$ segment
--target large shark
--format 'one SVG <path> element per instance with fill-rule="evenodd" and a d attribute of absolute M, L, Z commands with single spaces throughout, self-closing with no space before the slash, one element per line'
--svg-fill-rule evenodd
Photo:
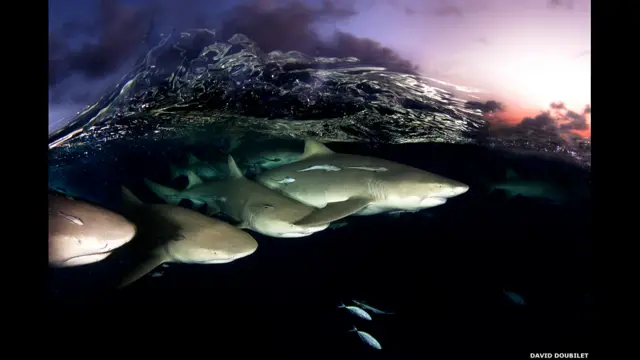
<path fill-rule="evenodd" d="M 355 215 L 370 215 L 398 211 L 414 211 L 443 204 L 450 198 L 465 193 L 470 187 L 460 182 L 422 170 L 379 158 L 356 155 L 336 153 L 316 140 L 306 140 L 304 152 L 299 161 L 264 172 L 255 179 L 259 182 L 270 188 L 279 190 L 290 197 L 308 205 L 320 208 L 329 206 L 341 208 L 343 212 Z M 318 224 L 313 213 L 297 222 L 297 225 L 312 226 Z"/>
<path fill-rule="evenodd" d="M 49 207 L 48 242 L 49 265 L 53 267 L 70 267 L 98 262 L 106 258 L 116 249 L 130 241 L 136 233 L 136 226 L 121 215 L 96 205 L 79 200 L 69 198 L 58 194 L 50 193 L 48 197 Z"/>
<path fill-rule="evenodd" d="M 256 251 L 258 244 L 254 238 L 248 233 L 217 219 L 211 218 L 192 210 L 177 206 L 165 204 L 144 204 L 127 189 L 122 186 L 123 206 L 124 212 L 134 221 L 138 229 L 138 234 L 133 242 L 143 242 L 146 248 L 150 249 L 149 258 L 141 264 L 122 280 L 120 287 L 128 285 L 150 272 L 159 265 L 168 262 L 199 264 L 211 264 L 228 263 L 240 258 L 250 255 Z"/>
<path fill-rule="evenodd" d="M 151 190 L 166 202 L 177 205 L 182 199 L 188 199 L 197 204 L 206 203 L 208 207 L 213 209 L 212 213 L 221 213 L 239 222 L 238 227 L 249 229 L 268 236 L 283 238 L 293 238 L 304 237 L 328 228 L 330 222 L 337 220 L 349 215 L 339 207 L 328 207 L 324 209 L 319 209 L 303 204 L 275 191 L 246 178 L 237 166 L 232 156 L 228 156 L 229 178 L 221 181 L 204 182 L 193 173 L 189 174 L 189 185 L 185 190 L 179 191 L 153 182 L 147 179 L 144 180 Z M 293 223 L 312 214 L 317 221 L 312 225 L 295 225 Z"/>

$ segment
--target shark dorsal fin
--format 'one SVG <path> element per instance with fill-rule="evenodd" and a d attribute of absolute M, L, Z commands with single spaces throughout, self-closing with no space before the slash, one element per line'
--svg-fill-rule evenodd
<path fill-rule="evenodd" d="M 201 160 L 196 157 L 196 156 L 191 153 L 188 153 L 187 156 L 187 161 L 189 165 L 194 165 L 202 162 Z"/>
<path fill-rule="evenodd" d="M 515 180 L 519 178 L 518 174 L 512 169 L 510 168 L 508 168 L 505 175 L 507 180 Z"/>
<path fill-rule="evenodd" d="M 187 171 L 186 173 L 188 181 L 187 189 L 203 183 L 203 181 L 195 172 L 191 171 Z"/>
<path fill-rule="evenodd" d="M 124 186 L 121 186 L 122 200 L 123 206 L 131 207 L 132 206 L 138 206 L 143 205 L 143 202 L 136 197 L 129 189 Z"/>
<path fill-rule="evenodd" d="M 323 144 L 318 141 L 310 139 L 306 139 L 305 142 L 304 151 L 302 155 L 300 156 L 299 160 L 305 159 L 313 156 L 325 154 L 333 154 L 334 152 Z"/>
<path fill-rule="evenodd" d="M 244 178 L 244 176 L 242 172 L 238 167 L 233 157 L 234 156 L 228 155 L 228 160 L 229 174 L 231 178 L 238 179 Z"/>

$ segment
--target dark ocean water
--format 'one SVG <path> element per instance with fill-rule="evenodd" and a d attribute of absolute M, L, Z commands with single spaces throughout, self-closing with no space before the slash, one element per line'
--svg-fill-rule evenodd
<path fill-rule="evenodd" d="M 530 131 L 508 133 L 508 141 L 489 131 L 481 116 L 466 109 L 464 102 L 409 75 L 347 65 L 344 61 L 311 59 L 298 54 L 262 54 L 247 40 L 215 43 L 221 55 L 240 44 L 244 49 L 217 60 L 190 54 L 193 69 L 182 72 L 166 64 L 164 73 L 175 71 L 171 81 L 162 76 L 158 63 L 142 65 L 97 104 L 51 138 L 49 157 L 49 187 L 118 211 L 121 185 L 125 185 L 144 202 L 161 203 L 141 182 L 146 177 L 169 185 L 168 166 L 191 152 L 208 161 L 237 144 L 265 137 L 299 141 L 311 136 L 324 142 L 334 151 L 380 157 L 447 176 L 470 185 L 470 191 L 439 206 L 412 214 L 348 217 L 347 225 L 298 239 L 278 239 L 251 233 L 260 244 L 256 253 L 228 264 L 202 266 L 170 264 L 159 277 L 146 276 L 122 291 L 113 290 L 119 279 L 135 264 L 138 255 L 125 246 L 100 263 L 74 268 L 49 270 L 50 313 L 54 321 L 80 325 L 77 335 L 98 342 L 118 336 L 125 343 L 152 351 L 172 350 L 216 356 L 229 349 L 239 356 L 257 350 L 265 355 L 384 357 L 402 359 L 489 357 L 511 359 L 529 358 L 530 352 L 589 352 L 593 305 L 592 244 L 589 153 L 555 137 Z M 525 196 L 509 197 L 499 190 L 491 191 L 491 184 L 503 180 L 509 168 L 526 178 L 562 185 L 571 194 L 560 204 Z M 336 306 L 356 298 L 395 315 L 373 315 L 373 321 L 360 320 Z M 355 334 L 347 331 L 354 325 L 378 338 L 383 348 L 379 353 L 366 347 Z M 511 302 L 503 291 L 514 291 L 526 300 L 524 307 Z M 239 53 L 246 63 L 244 76 L 232 62 Z M 198 63 L 211 61 L 206 72 Z M 194 95 L 204 84 L 207 92 Z M 189 80 L 176 85 L 177 77 Z"/>
<path fill-rule="evenodd" d="M 334 150 L 383 157 L 451 177 L 471 185 L 471 191 L 443 205 L 414 214 L 350 217 L 346 226 L 298 239 L 275 239 L 252 233 L 259 242 L 257 253 L 229 264 L 204 266 L 171 264 L 160 277 L 148 276 L 119 293 L 111 289 L 136 259 L 125 247 L 100 263 L 79 268 L 52 270 L 49 291 L 60 319 L 100 317 L 106 330 L 111 324 L 141 327 L 151 332 L 158 326 L 173 328 L 181 336 L 192 332 L 203 338 L 213 337 L 223 344 L 239 344 L 245 341 L 275 351 L 324 351 L 337 354 L 347 351 L 366 354 L 370 352 L 353 333 L 346 332 L 354 325 L 374 335 L 382 344 L 384 355 L 412 358 L 429 354 L 444 358 L 457 358 L 457 353 L 470 355 L 489 352 L 497 357 L 534 352 L 589 350 L 585 342 L 591 326 L 592 298 L 590 203 L 587 199 L 574 199 L 562 204 L 550 204 L 542 200 L 522 197 L 508 198 L 498 191 L 490 193 L 482 185 L 487 178 L 496 177 L 507 168 L 544 174 L 553 180 L 579 184 L 588 180 L 588 171 L 565 162 L 531 157 L 509 156 L 473 145 L 427 144 L 381 145 L 372 148 L 363 144 L 329 143 Z M 103 149 L 96 157 L 78 158 L 50 171 L 50 180 L 57 179 L 70 192 L 117 209 L 118 184 L 127 184 L 143 201 L 161 203 L 140 182 L 145 177 L 168 181 L 167 166 L 176 149 L 158 142 L 146 151 L 136 151 L 122 142 Z M 337 305 L 357 298 L 397 314 L 376 316 L 369 322 L 355 318 Z M 513 291 L 526 299 L 525 307 L 510 302 L 502 290 Z"/>

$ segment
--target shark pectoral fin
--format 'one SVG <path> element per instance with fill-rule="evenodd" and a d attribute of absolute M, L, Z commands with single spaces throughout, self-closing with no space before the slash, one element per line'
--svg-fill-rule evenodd
<path fill-rule="evenodd" d="M 318 209 L 300 220 L 294 223 L 294 225 L 301 226 L 315 226 L 324 225 L 351 215 L 357 212 L 370 204 L 371 200 L 367 198 L 351 198 L 345 201 L 332 203 L 327 204 L 324 208 Z"/>
<path fill-rule="evenodd" d="M 131 284 L 144 276 L 149 273 L 157 267 L 162 264 L 168 261 L 170 259 L 165 255 L 154 255 L 139 265 L 120 282 L 117 289 L 120 289 Z"/>

